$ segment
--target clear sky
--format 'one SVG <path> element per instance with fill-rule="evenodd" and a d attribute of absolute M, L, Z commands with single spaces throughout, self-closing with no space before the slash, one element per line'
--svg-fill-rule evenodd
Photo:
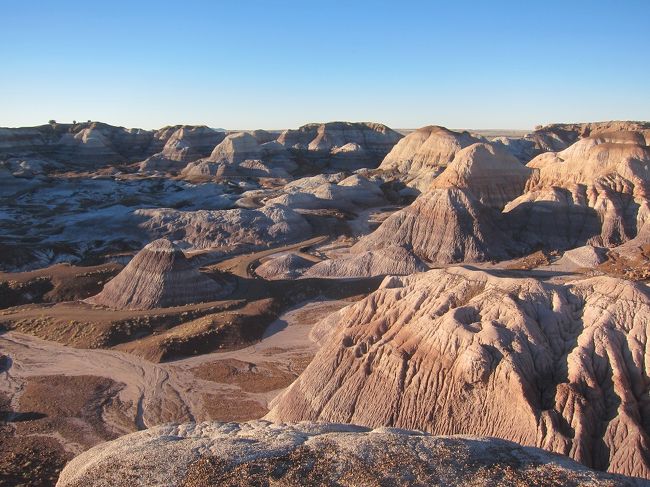
<path fill-rule="evenodd" d="M 434 123 L 454 128 L 530 128 L 540 123 L 616 119 L 650 120 L 650 0 L 436 1 L 270 0 L 264 1 L 138 0 L 72 1 L 0 0 L 0 126 L 38 125 L 54 119 L 60 122 L 93 119 L 119 125 L 149 128 L 178 123 L 199 124 L 229 128 L 288 128 L 314 121 L 345 120 L 382 122 L 396 128 L 410 128 Z"/>

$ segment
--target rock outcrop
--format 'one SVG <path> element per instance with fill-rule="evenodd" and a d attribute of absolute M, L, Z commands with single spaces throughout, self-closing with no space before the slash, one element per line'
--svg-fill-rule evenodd
<path fill-rule="evenodd" d="M 566 266 L 576 268 L 593 269 L 604 262 L 606 259 L 606 249 L 587 245 L 564 252 L 561 259 L 558 260 L 557 264 L 561 266 Z"/>
<path fill-rule="evenodd" d="M 647 134 L 650 133 L 650 123 L 644 122 L 622 121 L 564 124 L 552 124 L 539 127 L 529 134 L 522 138 L 508 137 L 499 137 L 492 139 L 496 143 L 503 144 L 508 150 L 524 164 L 541 154 L 545 152 L 558 152 L 564 150 L 574 143 L 583 138 L 606 132 L 623 131 L 641 131 Z"/>
<path fill-rule="evenodd" d="M 353 123 L 349 122 L 330 122 L 321 124 L 309 124 L 296 129 L 285 130 L 278 138 L 278 143 L 287 149 L 298 159 L 319 167 L 329 166 L 335 168 L 352 170 L 364 167 L 376 167 L 397 142 L 401 139 L 402 135 L 382 124 L 366 122 Z"/>
<path fill-rule="evenodd" d="M 315 177 L 311 178 L 303 178 L 295 181 L 284 187 L 285 194 L 268 200 L 266 204 L 278 204 L 297 209 L 339 208 L 352 211 L 362 208 L 383 205 L 387 203 L 384 194 L 377 184 L 360 175 L 353 175 L 341 180 L 334 175 L 330 180 L 339 182 L 328 182 L 326 178 Z M 317 181 L 322 181 L 322 184 L 313 184 Z"/>
<path fill-rule="evenodd" d="M 205 126 L 181 126 L 172 133 L 167 140 L 161 152 L 150 157 L 140 164 L 140 170 L 144 172 L 153 171 L 178 171 L 184 168 L 188 162 L 208 156 L 212 152 L 216 145 L 223 141 L 226 136 L 225 132 L 215 130 Z"/>
<path fill-rule="evenodd" d="M 501 210 L 509 202 L 523 193 L 526 183 L 532 171 L 521 163 L 511 154 L 497 145 L 482 143 L 476 143 L 458 151 L 453 160 L 446 168 L 433 182 L 432 187 L 442 189 L 455 187 L 468 189 L 476 199 L 486 206 Z"/>
<path fill-rule="evenodd" d="M 398 142 L 386 156 L 378 168 L 389 173 L 394 173 L 399 179 L 420 190 L 424 190 L 428 188 L 435 177 L 439 175 L 449 164 L 460 150 L 473 144 L 482 141 L 467 132 L 455 132 L 439 126 L 426 126 L 411 133 Z"/>
<path fill-rule="evenodd" d="M 267 485 L 299 486 L 310 485 L 392 485 L 409 486 L 432 485 L 460 486 L 471 485 L 584 485 L 627 486 L 642 485 L 639 480 L 592 471 L 564 457 L 501 440 L 466 437 L 434 437 L 418 432 L 386 428 L 372 430 L 351 425 L 302 423 L 295 425 L 277 425 L 258 421 L 246 423 L 206 423 L 159 426 L 145 431 L 134 433 L 96 447 L 78 456 L 69 463 L 61 474 L 57 487 L 99 487 L 119 485 L 145 486 L 203 486 L 208 485 L 233 486 Z"/>
<path fill-rule="evenodd" d="M 231 133 L 216 146 L 208 158 L 188 164 L 182 172 L 183 177 L 193 178 L 260 177 L 289 178 L 288 171 L 293 170 L 298 166 L 290 159 L 288 152 L 282 146 L 272 139 L 272 133 L 261 131 Z"/>
<path fill-rule="evenodd" d="M 314 261 L 308 259 L 300 255 L 293 253 L 289 253 L 268 260 L 259 265 L 255 270 L 255 274 L 267 280 L 295 279 L 301 276 L 310 266 L 314 265 Z"/>
<path fill-rule="evenodd" d="M 345 257 L 323 261 L 314 265 L 304 273 L 302 277 L 316 277 L 339 278 L 368 277 L 388 275 L 408 275 L 429 269 L 421 260 L 403 247 L 395 246 L 388 246 L 377 250 L 353 253 Z"/>
<path fill-rule="evenodd" d="M 647 188 L 650 175 L 650 149 L 646 144 L 644 133 L 636 131 L 603 132 L 583 138 L 563 151 L 544 153 L 532 160 L 527 166 L 534 171 L 526 185 L 526 193 L 509 203 L 504 210 L 510 214 L 508 218 L 516 235 L 531 246 L 564 249 L 589 244 L 597 246 L 612 247 L 633 239 L 648 218 Z"/>
<path fill-rule="evenodd" d="M 354 253 L 380 249 L 394 245 L 406 247 L 416 256 L 425 261 L 441 264 L 460 262 L 470 262 L 506 259 L 521 252 L 520 248 L 516 245 L 500 226 L 500 214 L 479 202 L 468 189 L 449 188 L 431 190 L 420 195 L 412 204 L 388 217 L 373 233 L 362 238 L 353 248 Z"/>
<path fill-rule="evenodd" d="M 235 164 L 240 163 L 246 160 L 257 159 L 261 159 L 261 150 L 256 138 L 250 132 L 238 132 L 229 135 L 219 144 L 212 151 L 208 159 L 210 162 Z"/>
<path fill-rule="evenodd" d="M 215 300 L 223 296 L 229 287 L 225 282 L 220 283 L 202 274 L 189 263 L 179 247 L 167 239 L 158 239 L 145 246 L 118 275 L 108 282 L 99 294 L 86 299 L 88 303 L 100 305 L 115 309 L 148 309 L 164 307 L 180 306 L 188 304 Z"/>
<path fill-rule="evenodd" d="M 195 249 L 212 248 L 222 248 L 227 251 L 262 248 L 307 238 L 312 234 L 312 229 L 304 217 L 291 209 L 283 206 L 272 205 L 256 209 L 247 209 L 182 211 L 165 208 L 161 209 L 144 209 L 136 210 L 135 215 L 147 219 L 139 225 L 149 234 L 158 238 L 166 236 L 187 246 Z"/>
<path fill-rule="evenodd" d="M 556 286 L 531 279 L 507 279 L 461 268 L 450 268 L 404 277 L 387 277 L 376 292 L 337 313 L 338 319 L 310 366 L 277 400 L 267 418 L 276 421 L 316 420 L 422 429 L 435 434 L 465 434 L 493 436 L 565 454 L 590 467 L 650 479 L 649 437 L 650 429 L 645 419 L 650 414 L 649 383 L 645 359 L 650 352 L 650 297 L 646 286 L 603 276 Z"/>

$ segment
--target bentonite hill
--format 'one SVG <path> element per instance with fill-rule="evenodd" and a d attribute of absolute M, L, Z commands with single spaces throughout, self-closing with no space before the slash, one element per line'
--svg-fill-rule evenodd
<path fill-rule="evenodd" d="M 542 126 L 527 134 L 489 134 L 430 126 L 402 132 L 371 122 L 329 122 L 280 131 L 231 131 L 199 126 L 175 126 L 147 132 L 94 122 L 0 129 L 1 232 L 0 241 L 0 443 L 0 482 L 9 485 L 499 485 L 645 485 L 650 479 L 650 297 L 649 122 L 610 121 Z"/>

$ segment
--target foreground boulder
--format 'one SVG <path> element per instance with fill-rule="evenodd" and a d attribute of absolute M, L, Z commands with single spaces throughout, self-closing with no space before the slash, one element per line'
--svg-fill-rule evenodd
<path fill-rule="evenodd" d="M 58 487 L 143 486 L 242 486 L 259 485 L 306 486 L 336 485 L 349 486 L 372 485 L 439 485 L 452 486 L 475 485 L 584 485 L 625 486 L 642 485 L 639 480 L 592 471 L 566 458 L 501 440 L 464 437 L 434 437 L 418 432 L 385 428 L 374 430 L 348 425 L 303 423 L 295 425 L 275 425 L 262 421 L 246 423 L 207 423 L 161 426 L 129 435 L 98 446 L 73 459 L 62 472 L 58 483 Z"/>
<path fill-rule="evenodd" d="M 267 418 L 276 421 L 314 420 L 421 429 L 437 434 L 465 434 L 498 437 L 568 455 L 591 468 L 650 478 L 650 428 L 646 419 L 650 416 L 649 383 L 646 363 L 650 350 L 650 296 L 646 286 L 608 277 L 593 278 L 562 285 L 547 284 L 531 279 L 508 279 L 462 268 L 448 268 L 405 277 L 387 277 L 380 288 L 365 299 L 339 311 L 328 335 L 320 328 L 322 348 L 302 375 L 277 400 Z"/>
<path fill-rule="evenodd" d="M 101 305 L 116 309 L 146 309 L 186 305 L 192 303 L 210 301 L 221 297 L 229 287 L 224 283 L 220 283 L 202 274 L 189 263 L 180 248 L 167 239 L 158 239 L 144 247 L 115 278 L 108 282 L 100 293 L 86 300 L 89 303 Z"/>

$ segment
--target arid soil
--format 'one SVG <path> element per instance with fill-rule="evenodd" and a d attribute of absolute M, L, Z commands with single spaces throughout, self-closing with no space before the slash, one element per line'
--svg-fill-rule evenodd
<path fill-rule="evenodd" d="M 123 434 L 162 423 L 206 420 L 239 421 L 259 418 L 267 413 L 269 401 L 296 378 L 308 364 L 317 349 L 308 337 L 312 325 L 325 315 L 346 305 L 348 301 L 315 301 L 302 304 L 283 314 L 269 326 L 261 340 L 254 345 L 232 352 L 212 353 L 162 364 L 155 364 L 129 353 L 73 348 L 14 332 L 0 334 L 0 349 L 5 356 L 0 384 L 0 406 L 3 454 L 0 463 L 3 481 L 20 483 L 21 477 L 30 485 L 51 485 L 66 461 L 90 447 Z"/>

